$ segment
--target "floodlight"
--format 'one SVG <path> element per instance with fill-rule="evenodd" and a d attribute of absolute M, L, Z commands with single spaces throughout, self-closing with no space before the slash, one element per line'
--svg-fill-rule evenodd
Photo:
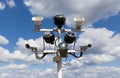
<path fill-rule="evenodd" d="M 73 19 L 76 23 L 76 27 L 77 29 L 81 29 L 82 23 L 82 22 L 86 20 L 83 18 L 75 18 Z"/>
<path fill-rule="evenodd" d="M 54 44 L 55 37 L 53 33 L 49 31 L 45 32 L 45 33 L 43 37 L 43 39 L 44 39 L 46 43 Z"/>
<path fill-rule="evenodd" d="M 68 48 L 67 50 L 68 44 L 65 42 L 61 42 L 61 44 L 60 42 L 58 46 L 59 48 L 58 52 L 59 51 L 60 52 L 60 56 L 64 58 L 67 56 L 67 52 Z"/>
<path fill-rule="evenodd" d="M 32 19 L 35 23 L 36 27 L 36 29 L 40 29 L 41 22 L 43 19 L 43 17 L 32 17 Z"/>
<path fill-rule="evenodd" d="M 54 17 L 54 21 L 55 25 L 57 25 L 60 30 L 62 27 L 63 24 L 64 26 L 66 18 L 62 15 L 57 15 L 55 16 Z"/>
<path fill-rule="evenodd" d="M 74 33 L 75 32 L 70 31 L 72 32 L 66 32 L 66 35 L 64 37 L 64 41 L 68 43 L 69 43 L 69 44 L 74 42 L 76 37 Z"/>

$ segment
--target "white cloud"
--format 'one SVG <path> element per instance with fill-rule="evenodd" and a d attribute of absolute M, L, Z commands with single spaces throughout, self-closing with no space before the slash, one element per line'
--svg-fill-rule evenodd
<path fill-rule="evenodd" d="M 9 51 L 1 47 L 0 48 L 0 61 L 5 62 L 9 61 L 8 60 L 7 58 L 9 57 L 8 54 L 9 56 Z"/>
<path fill-rule="evenodd" d="M 16 65 L 12 64 L 14 65 L 3 66 L 5 67 L 0 68 L 0 74 L 1 78 L 22 78 L 20 77 L 25 78 L 29 78 L 27 77 L 32 78 L 40 78 L 38 77 L 47 78 L 45 77 L 50 78 L 55 78 L 56 76 L 54 70 L 53 70 L 49 68 L 46 69 L 41 71 L 40 69 L 35 69 L 37 70 L 26 68 L 28 66 L 24 64 L 18 65 L 14 64 Z"/>
<path fill-rule="evenodd" d="M 28 57 L 27 55 L 22 53 L 18 51 L 16 51 L 12 53 L 10 53 L 7 49 L 0 47 L 0 61 L 5 62 L 11 62 L 15 60 L 23 60 Z"/>
<path fill-rule="evenodd" d="M 7 4 L 10 8 L 17 6 L 16 5 L 14 1 L 15 0 L 6 0 L 6 4 L 2 2 L 0 2 L 0 10 L 4 10 L 6 7 Z"/>
<path fill-rule="evenodd" d="M 5 36 L 0 35 L 0 44 L 4 44 L 4 45 L 9 43 L 9 40 L 4 37 Z"/>
<path fill-rule="evenodd" d="M 14 78 L 22 78 L 20 77 L 25 78 L 40 78 L 38 77 L 47 78 L 56 78 L 57 76 L 56 69 L 52 69 L 48 68 L 44 70 L 36 69 L 31 69 L 26 66 L 28 65 L 23 64 L 19 65 L 15 64 L 12 64 L 7 66 L 1 67 L 0 68 L 0 74 L 1 78 L 9 78 L 7 77 Z M 94 66 L 96 67 L 86 67 L 76 68 L 73 70 L 69 69 L 69 68 L 63 71 L 63 77 L 66 78 L 81 78 L 79 77 L 84 78 L 119 78 L 120 76 L 120 68 L 116 67 L 98 67 Z"/>
<path fill-rule="evenodd" d="M 120 50 L 120 39 L 119 41 L 120 37 L 120 34 L 114 34 L 114 32 L 112 31 L 110 31 L 105 28 L 89 28 L 85 30 L 85 32 L 80 35 L 78 41 L 77 39 L 77 43 L 76 46 L 87 45 L 89 43 L 91 43 L 93 45 L 92 48 L 85 52 L 85 56 L 86 54 L 85 58 L 81 59 L 85 62 L 83 63 L 92 64 L 100 64 L 112 61 L 115 59 L 119 58 L 120 56 L 119 52 Z"/>
<path fill-rule="evenodd" d="M 82 67 L 80 68 L 79 68 L 72 70 L 67 69 L 64 73 L 63 76 L 65 78 L 81 78 L 79 77 L 84 78 L 119 78 L 120 74 L 120 68 L 114 67 L 90 67 L 84 68 L 86 67 Z"/>
<path fill-rule="evenodd" d="M 84 26 L 88 26 L 91 25 L 97 21 L 101 19 L 115 15 L 119 13 L 120 9 L 120 1 L 118 0 L 110 0 L 112 1 L 106 0 L 107 1 L 101 0 L 88 0 L 90 1 L 86 0 L 58 0 L 60 1 L 52 0 L 35 0 L 37 1 L 31 0 L 24 0 L 24 4 L 29 8 L 30 12 L 34 15 L 38 15 L 42 16 L 47 17 L 53 16 L 57 14 L 63 14 L 68 17 L 66 18 L 69 19 L 67 23 L 73 23 L 72 21 L 74 20 L 71 20 L 75 17 L 85 17 L 86 20 L 84 24 L 86 25 Z"/>
<path fill-rule="evenodd" d="M 25 64 L 18 64 L 20 65 L 16 64 L 9 64 L 9 65 L 1 67 L 0 66 L 0 70 L 19 70 L 26 69 L 28 66 Z"/>
<path fill-rule="evenodd" d="M 11 8 L 16 6 L 15 2 L 13 1 L 15 0 L 7 0 L 6 2 L 9 7 L 11 7 Z"/>
<path fill-rule="evenodd" d="M 0 10 L 1 10 L 5 9 L 6 5 L 2 2 L 0 2 Z"/>
<path fill-rule="evenodd" d="M 81 59 L 82 63 L 86 65 L 92 65 L 97 64 L 101 64 L 105 63 L 110 62 L 116 59 L 116 57 L 111 55 L 103 54 L 94 55 L 96 54 L 91 54 L 89 55 L 88 55 L 85 57 Z"/>

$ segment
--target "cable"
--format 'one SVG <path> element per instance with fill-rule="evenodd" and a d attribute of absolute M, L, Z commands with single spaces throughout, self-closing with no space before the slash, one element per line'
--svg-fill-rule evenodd
<path fill-rule="evenodd" d="M 74 54 L 76 53 L 69 53 L 69 54 L 74 56 L 74 57 L 78 58 L 82 57 L 83 53 L 84 52 L 80 52 L 80 55 L 78 56 Z"/>

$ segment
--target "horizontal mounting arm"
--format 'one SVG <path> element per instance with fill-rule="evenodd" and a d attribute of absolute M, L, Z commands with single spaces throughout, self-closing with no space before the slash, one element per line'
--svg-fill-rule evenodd
<path fill-rule="evenodd" d="M 43 50 L 42 53 L 44 54 L 45 53 L 49 54 L 53 54 L 57 53 L 57 50 Z M 71 53 L 82 52 L 81 50 L 68 50 L 67 53 Z"/>
<path fill-rule="evenodd" d="M 82 29 L 61 29 L 55 28 L 53 29 L 41 29 L 37 31 L 33 30 L 36 32 L 45 32 L 49 31 L 49 32 L 61 30 L 63 32 L 71 32 L 69 31 L 78 32 L 85 32 L 80 30 Z"/>

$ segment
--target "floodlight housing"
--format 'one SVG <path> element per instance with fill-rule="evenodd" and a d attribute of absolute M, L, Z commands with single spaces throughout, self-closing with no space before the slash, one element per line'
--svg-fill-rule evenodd
<path fill-rule="evenodd" d="M 86 20 L 83 18 L 75 18 L 73 19 L 76 23 L 76 27 L 77 29 L 81 29 L 82 23 L 82 22 Z"/>
<path fill-rule="evenodd" d="M 66 32 L 66 36 L 65 34 L 64 39 L 65 42 L 70 44 L 74 42 L 76 38 L 75 34 L 73 33 L 75 32 L 69 31 L 71 32 Z"/>
<path fill-rule="evenodd" d="M 64 26 L 66 18 L 62 15 L 57 15 L 55 16 L 54 17 L 54 21 L 55 25 L 57 25 L 60 30 L 62 27 L 63 24 Z"/>
<path fill-rule="evenodd" d="M 60 56 L 64 58 L 67 56 L 67 52 L 68 48 L 67 50 L 68 44 L 65 42 L 61 42 L 61 44 L 60 42 L 58 46 L 59 48 L 58 52 L 59 51 L 60 52 Z"/>
<path fill-rule="evenodd" d="M 36 29 L 40 29 L 41 22 L 43 19 L 43 17 L 32 17 L 32 19 L 35 23 L 36 27 Z"/>
<path fill-rule="evenodd" d="M 46 43 L 53 44 L 54 44 L 55 37 L 53 33 L 49 31 L 45 32 L 45 33 L 43 37 L 43 39 L 44 39 Z"/>

